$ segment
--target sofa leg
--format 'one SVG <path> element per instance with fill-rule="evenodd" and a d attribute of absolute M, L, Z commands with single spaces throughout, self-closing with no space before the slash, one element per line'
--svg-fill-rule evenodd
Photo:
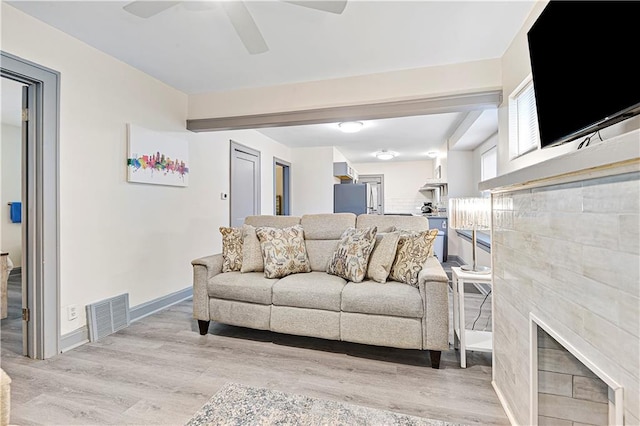
<path fill-rule="evenodd" d="M 430 350 L 430 354 L 431 364 L 432 368 L 437 369 L 439 369 L 440 365 L 440 361 L 442 352 L 438 351 Z"/>
<path fill-rule="evenodd" d="M 199 329 L 200 335 L 206 335 L 208 332 L 210 321 L 198 320 Z"/>

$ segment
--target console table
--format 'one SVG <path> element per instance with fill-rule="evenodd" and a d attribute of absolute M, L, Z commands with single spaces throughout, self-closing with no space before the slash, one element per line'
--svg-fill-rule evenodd
<path fill-rule="evenodd" d="M 461 368 L 466 368 L 466 350 L 470 350 L 484 352 L 492 352 L 492 332 L 466 329 L 465 322 L 464 287 L 465 283 L 482 283 L 492 285 L 492 273 L 482 274 L 465 272 L 459 267 L 452 267 L 453 309 L 454 347 L 459 347 Z"/>

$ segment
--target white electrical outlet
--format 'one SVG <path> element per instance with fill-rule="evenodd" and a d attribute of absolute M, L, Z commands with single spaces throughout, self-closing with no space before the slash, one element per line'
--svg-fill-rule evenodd
<path fill-rule="evenodd" d="M 68 319 L 69 321 L 74 320 L 77 318 L 78 314 L 77 305 L 69 305 L 67 308 Z"/>
<path fill-rule="evenodd" d="M 220 194 L 221 200 L 227 200 L 228 198 L 228 194 L 223 192 Z"/>

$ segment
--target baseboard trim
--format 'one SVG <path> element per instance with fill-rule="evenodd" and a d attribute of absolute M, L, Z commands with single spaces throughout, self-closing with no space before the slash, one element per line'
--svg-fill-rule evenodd
<path fill-rule="evenodd" d="M 73 331 L 61 336 L 60 342 L 61 354 L 89 342 L 89 331 L 87 326 L 85 325 Z"/>
<path fill-rule="evenodd" d="M 153 314 L 192 297 L 193 293 L 192 287 L 191 286 L 178 291 L 155 299 L 130 308 L 130 322 L 134 322 L 152 314 Z"/>
<path fill-rule="evenodd" d="M 494 380 L 493 382 L 493 379 L 491 383 L 493 388 L 497 395 L 502 407 L 506 414 L 512 426 L 513 425 L 517 425 L 519 423 L 517 423 L 513 414 L 509 408 L 504 397 L 502 393 L 497 386 Z"/>
<path fill-rule="evenodd" d="M 175 292 L 136 306 L 130 309 L 130 322 L 134 322 L 192 297 L 193 291 L 191 286 Z M 60 337 L 60 342 L 61 354 L 89 342 L 89 330 L 87 324 L 81 327 Z"/>

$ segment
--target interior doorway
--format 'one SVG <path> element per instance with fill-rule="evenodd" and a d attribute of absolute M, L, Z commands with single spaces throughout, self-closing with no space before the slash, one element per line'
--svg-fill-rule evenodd
<path fill-rule="evenodd" d="M 230 226 L 235 227 L 243 226 L 246 216 L 260 215 L 260 198 L 261 166 L 260 168 L 261 156 L 260 152 L 230 140 L 231 145 L 230 168 Z"/>
<path fill-rule="evenodd" d="M 1 261 L 0 296 L 1 340 L 3 351 L 9 351 L 16 354 L 27 355 L 26 341 L 23 337 L 22 307 L 24 294 L 21 269 L 23 253 L 22 201 L 23 145 L 23 121 L 22 112 L 25 101 L 23 91 L 27 89 L 27 85 L 7 78 L 0 79 L 1 103 L 0 174 L 0 243 Z"/>
<path fill-rule="evenodd" d="M 59 168 L 59 89 L 60 73 L 5 52 L 1 52 L 0 76 L 23 86 L 21 112 L 21 194 L 22 248 L 20 283 L 22 294 L 21 320 L 23 353 L 32 358 L 43 359 L 52 357 L 59 353 L 60 328 L 59 315 L 59 222 L 58 218 Z"/>
<path fill-rule="evenodd" d="M 287 162 L 274 157 L 274 215 L 290 215 L 290 163 Z"/>
<path fill-rule="evenodd" d="M 384 214 L 384 174 L 369 174 L 367 175 L 358 175 L 358 183 L 368 184 L 367 191 L 367 214 L 377 214 L 381 215 Z"/>

